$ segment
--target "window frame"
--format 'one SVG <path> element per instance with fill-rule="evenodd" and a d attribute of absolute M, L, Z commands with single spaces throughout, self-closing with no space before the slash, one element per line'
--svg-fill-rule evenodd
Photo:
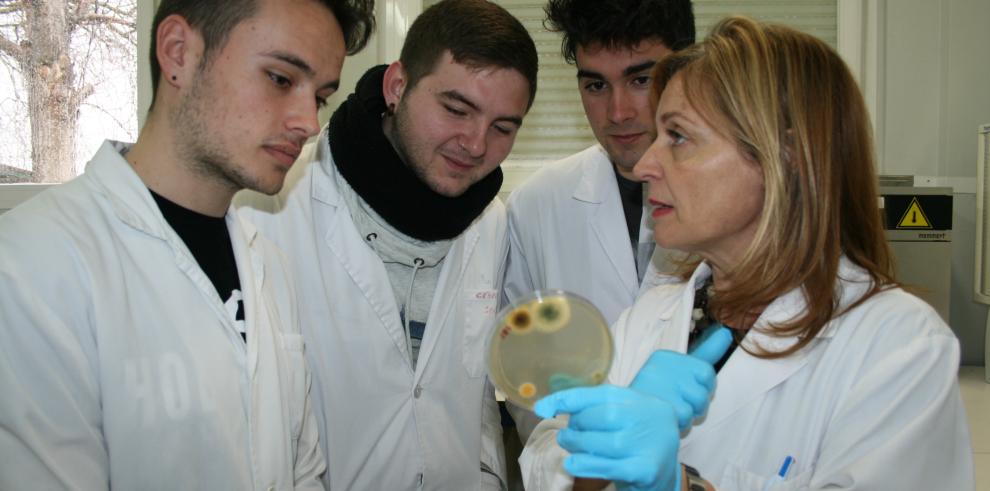
<path fill-rule="evenodd" d="M 160 0 L 136 0 L 137 14 L 136 26 L 137 32 L 137 106 L 138 128 L 143 126 L 151 99 L 150 63 L 147 54 L 150 47 L 151 35 L 150 31 L 154 15 Z M 58 183 L 1 183 L 0 188 L 0 214 L 8 210 Z"/>

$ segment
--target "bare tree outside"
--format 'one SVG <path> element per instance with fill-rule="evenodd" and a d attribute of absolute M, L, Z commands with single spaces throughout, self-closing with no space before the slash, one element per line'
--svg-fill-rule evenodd
<path fill-rule="evenodd" d="M 63 182 L 78 174 L 78 157 L 81 153 L 86 158 L 95 150 L 93 142 L 83 153 L 79 143 L 90 133 L 95 133 L 96 144 L 105 136 L 136 137 L 136 0 L 0 0 L 0 148 L 0 182 Z M 80 127 L 81 118 L 86 120 L 85 128 Z"/>

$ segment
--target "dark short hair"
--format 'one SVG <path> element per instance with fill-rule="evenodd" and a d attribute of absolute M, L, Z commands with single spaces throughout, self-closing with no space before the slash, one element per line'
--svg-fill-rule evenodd
<path fill-rule="evenodd" d="M 399 58 L 407 76 L 407 90 L 412 89 L 420 79 L 430 74 L 446 51 L 450 52 L 455 62 L 475 68 L 494 67 L 517 70 L 527 81 L 530 89 L 527 108 L 532 105 L 537 89 L 538 56 L 531 36 L 522 24 L 502 7 L 485 0 L 443 0 L 426 9 L 414 22 L 408 32 Z"/>
<path fill-rule="evenodd" d="M 577 47 L 598 44 L 606 48 L 630 48 L 647 39 L 659 39 L 667 48 L 676 51 L 695 43 L 695 26 L 691 0 L 549 0 L 544 9 L 547 17 L 543 25 L 550 31 L 563 33 L 562 53 L 566 61 L 575 64 Z"/>
<path fill-rule="evenodd" d="M 156 32 L 161 22 L 170 15 L 176 14 L 182 16 L 193 27 L 199 30 L 204 40 L 204 63 L 216 51 L 223 47 L 230 33 L 236 25 L 254 15 L 258 9 L 258 0 L 162 0 L 157 10 L 153 21 L 150 51 L 151 75 L 154 96 L 157 92 L 161 70 L 156 53 Z M 364 48 L 375 27 L 374 12 L 374 0 L 314 0 L 322 3 L 333 13 L 342 30 L 348 55 L 353 54 Z"/>

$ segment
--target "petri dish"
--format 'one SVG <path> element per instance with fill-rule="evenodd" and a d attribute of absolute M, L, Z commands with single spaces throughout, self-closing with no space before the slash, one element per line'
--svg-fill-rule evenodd
<path fill-rule="evenodd" d="M 613 344 L 608 325 L 598 309 L 586 300 L 575 294 L 558 290 L 538 290 L 505 307 L 496 315 L 489 344 L 488 364 L 491 380 L 507 399 L 519 406 L 532 410 L 536 401 L 554 392 L 574 387 L 598 385 L 605 380 L 613 358 Z"/>

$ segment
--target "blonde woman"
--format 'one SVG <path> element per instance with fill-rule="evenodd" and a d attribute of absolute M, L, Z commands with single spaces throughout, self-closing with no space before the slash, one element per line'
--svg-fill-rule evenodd
<path fill-rule="evenodd" d="M 861 95 L 847 67 L 830 47 L 816 38 L 790 29 L 739 17 L 722 20 L 705 42 L 666 58 L 655 70 L 658 137 L 633 171 L 648 184 L 656 239 L 661 246 L 689 252 L 696 259 L 683 269 L 685 283 L 654 288 L 621 316 L 614 328 L 617 353 L 607 386 L 558 392 L 537 403 L 538 415 L 570 414 L 569 421 L 548 418 L 534 432 L 521 459 L 527 489 L 601 487 L 611 480 L 621 489 L 795 490 L 799 489 L 920 490 L 974 488 L 970 440 L 956 380 L 959 357 L 958 341 L 932 308 L 900 288 L 893 277 L 890 254 L 882 232 L 869 120 Z M 680 355 L 699 343 L 704 354 Z"/>

